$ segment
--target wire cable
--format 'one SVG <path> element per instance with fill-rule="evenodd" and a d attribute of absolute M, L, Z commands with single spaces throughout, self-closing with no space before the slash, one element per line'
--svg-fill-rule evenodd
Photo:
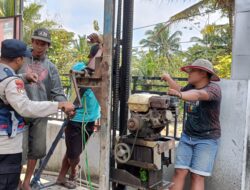
<path fill-rule="evenodd" d="M 83 116 L 82 127 L 81 131 L 83 136 L 82 146 L 82 150 L 85 154 L 85 167 L 86 171 L 85 176 L 86 174 L 87 173 L 86 179 L 87 179 L 90 190 L 94 190 L 92 184 L 90 173 L 89 165 L 88 161 L 88 157 L 87 150 L 85 148 L 87 142 L 85 134 L 86 136 L 87 134 L 88 139 L 87 137 L 88 140 L 90 136 L 87 130 L 86 129 L 87 123 L 88 125 L 89 121 L 85 122 L 84 119 L 86 115 L 88 116 L 86 101 L 86 97 L 84 96 L 83 95 L 83 100 L 84 112 Z"/>

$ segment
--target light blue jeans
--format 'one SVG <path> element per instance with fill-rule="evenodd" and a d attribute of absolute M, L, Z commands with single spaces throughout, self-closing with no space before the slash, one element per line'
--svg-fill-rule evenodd
<path fill-rule="evenodd" d="M 191 172 L 202 176 L 211 176 L 218 148 L 219 140 L 213 139 L 202 139 L 190 137 L 184 133 L 183 132 L 178 146 L 176 152 L 176 159 L 175 168 L 180 169 L 187 169 Z"/>

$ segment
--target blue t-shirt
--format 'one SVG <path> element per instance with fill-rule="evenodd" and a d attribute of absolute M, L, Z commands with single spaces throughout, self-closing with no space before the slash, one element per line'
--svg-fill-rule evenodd
<path fill-rule="evenodd" d="M 81 100 L 83 107 L 82 109 L 77 109 L 76 112 L 75 116 L 72 119 L 72 121 L 81 122 L 85 122 L 85 123 L 89 122 L 93 122 L 100 118 L 100 106 L 92 90 L 91 89 L 87 89 L 84 93 L 81 99 Z"/>
<path fill-rule="evenodd" d="M 93 92 L 90 88 L 86 88 L 88 89 L 80 89 L 80 95 L 81 93 L 82 95 L 81 100 L 83 107 L 82 109 L 78 109 L 77 108 L 75 116 L 70 120 L 77 122 L 85 122 L 83 123 L 93 122 L 100 118 L 101 114 L 100 111 L 100 107 L 99 103 L 96 98 Z M 72 70 L 79 71 L 83 70 L 86 66 L 83 62 L 77 62 L 72 68 Z M 82 90 L 83 92 L 82 94 L 81 92 Z"/>

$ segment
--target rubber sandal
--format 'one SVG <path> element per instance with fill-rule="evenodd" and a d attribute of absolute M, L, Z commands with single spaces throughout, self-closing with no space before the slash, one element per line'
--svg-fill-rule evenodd
<path fill-rule="evenodd" d="M 74 182 L 75 181 L 68 181 L 60 182 L 62 181 L 57 181 L 56 184 L 67 188 L 70 189 L 76 189 L 77 186 L 76 185 Z"/>

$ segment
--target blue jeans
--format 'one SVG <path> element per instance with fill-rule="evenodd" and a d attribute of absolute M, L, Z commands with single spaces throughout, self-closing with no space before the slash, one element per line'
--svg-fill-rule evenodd
<path fill-rule="evenodd" d="M 187 169 L 191 172 L 202 176 L 211 176 L 218 148 L 219 140 L 213 139 L 201 139 L 190 137 L 184 133 L 183 132 L 178 146 L 176 152 L 176 159 L 175 168 L 178 169 Z"/>

